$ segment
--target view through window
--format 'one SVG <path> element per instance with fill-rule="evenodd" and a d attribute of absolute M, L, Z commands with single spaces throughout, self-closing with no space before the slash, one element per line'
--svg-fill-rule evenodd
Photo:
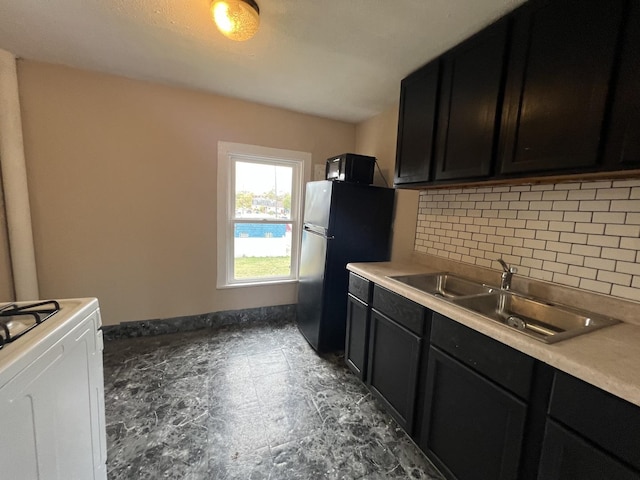
<path fill-rule="evenodd" d="M 292 195 L 297 165 L 290 162 L 267 161 L 255 159 L 237 158 L 232 156 L 234 183 L 233 202 L 233 280 L 240 280 L 270 278 L 292 278 L 292 236 L 294 228 L 294 217 L 292 213 Z"/>
<path fill-rule="evenodd" d="M 217 212 L 217 288 L 224 288 L 295 281 L 298 275 L 299 247 L 301 238 L 301 219 L 302 197 L 305 181 L 309 180 L 311 165 L 311 153 L 219 141 L 218 145 Z"/>

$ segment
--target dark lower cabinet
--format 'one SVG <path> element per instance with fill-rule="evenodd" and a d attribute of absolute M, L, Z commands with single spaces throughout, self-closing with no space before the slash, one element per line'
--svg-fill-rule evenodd
<path fill-rule="evenodd" d="M 368 305 L 352 295 L 348 293 L 346 329 L 345 354 L 345 361 L 347 365 L 362 381 L 366 380 L 369 329 L 369 309 Z"/>
<path fill-rule="evenodd" d="M 436 348 L 431 347 L 429 354 L 423 432 L 420 446 L 441 471 L 450 479 L 465 480 L 489 479 L 494 480 L 517 479 L 527 412 L 526 403 Z"/>
<path fill-rule="evenodd" d="M 538 479 L 543 480 L 638 480 L 640 475 L 592 444 L 553 421 L 549 420 L 547 425 Z"/>
<path fill-rule="evenodd" d="M 371 310 L 371 323 L 367 383 L 371 391 L 385 406 L 390 413 L 407 433 L 412 436 L 414 418 L 422 338 L 375 309 Z"/>

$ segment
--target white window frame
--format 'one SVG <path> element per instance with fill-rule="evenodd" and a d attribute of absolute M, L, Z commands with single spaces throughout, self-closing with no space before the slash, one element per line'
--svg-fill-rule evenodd
<path fill-rule="evenodd" d="M 301 241 L 304 186 L 310 180 L 311 162 L 311 153 L 220 141 L 218 142 L 217 211 L 217 289 L 262 285 L 269 285 L 294 282 L 298 280 L 298 267 Z M 291 218 L 286 220 L 281 219 L 272 221 L 254 220 L 253 223 L 263 222 L 268 223 L 292 223 L 291 268 L 291 275 L 287 277 L 239 280 L 233 278 L 234 258 L 234 225 L 236 220 L 234 208 L 235 176 L 234 161 L 243 159 L 270 164 L 277 164 L 293 166 Z"/>

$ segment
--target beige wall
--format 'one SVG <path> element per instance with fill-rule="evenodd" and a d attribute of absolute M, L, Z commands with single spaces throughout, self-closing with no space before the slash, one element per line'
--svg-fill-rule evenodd
<path fill-rule="evenodd" d="M 10 301 L 14 301 L 15 297 L 13 283 L 12 267 L 11 266 L 7 227 L 3 193 L 2 188 L 2 183 L 0 180 L 0 302 Z"/>
<path fill-rule="evenodd" d="M 371 155 L 376 157 L 385 178 L 389 186 L 393 185 L 396 151 L 396 147 L 398 112 L 398 105 L 396 104 L 378 115 L 359 124 L 356 129 L 356 153 Z M 418 201 L 418 191 L 397 189 L 396 194 L 392 240 L 392 259 L 399 260 L 413 253 L 416 228 Z M 383 186 L 385 184 L 379 172 L 376 171 L 375 184 Z"/>
<path fill-rule="evenodd" d="M 331 155 L 355 149 L 355 125 L 193 91 L 29 61 L 19 61 L 19 81 L 36 256 L 41 297 L 98 296 L 106 323 L 187 315 L 213 311 L 292 303 L 296 302 L 296 284 L 216 290 L 216 157 L 218 140 L 311 152 L 314 163 L 321 163 Z"/>

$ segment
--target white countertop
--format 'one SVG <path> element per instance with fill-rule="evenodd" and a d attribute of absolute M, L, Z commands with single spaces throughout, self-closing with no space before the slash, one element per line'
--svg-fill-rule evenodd
<path fill-rule="evenodd" d="M 387 277 L 398 275 L 437 272 L 423 265 L 394 262 L 382 262 L 378 263 L 354 263 L 347 265 L 347 269 L 369 280 L 447 317 L 514 348 L 543 362 L 607 391 L 640 407 L 640 325 L 621 323 L 553 344 L 546 344 L 444 300 L 425 293 Z"/>

